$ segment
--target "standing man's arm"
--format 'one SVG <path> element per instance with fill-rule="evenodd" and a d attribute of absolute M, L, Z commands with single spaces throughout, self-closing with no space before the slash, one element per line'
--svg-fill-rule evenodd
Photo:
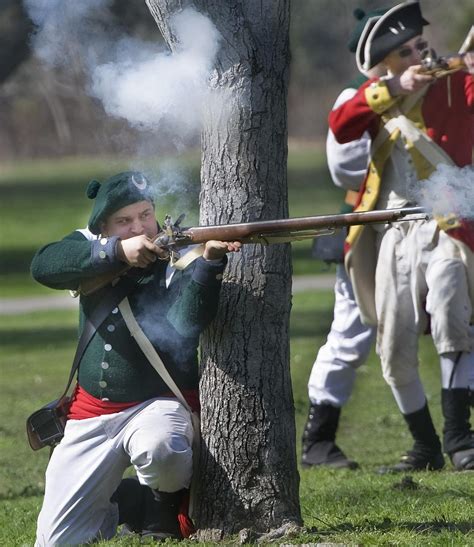
<path fill-rule="evenodd" d="M 335 185 L 346 190 L 358 191 L 366 173 L 370 148 L 370 136 L 366 131 L 361 138 L 347 143 L 338 143 L 331 129 L 328 129 L 326 144 L 327 163 L 333 181 Z M 356 94 L 357 90 L 353 88 L 346 88 L 339 96 L 334 105 L 333 109 L 337 109 L 342 104 L 349 100 Z"/>

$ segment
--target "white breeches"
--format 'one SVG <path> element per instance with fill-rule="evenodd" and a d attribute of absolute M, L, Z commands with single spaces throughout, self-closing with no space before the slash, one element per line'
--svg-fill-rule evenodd
<path fill-rule="evenodd" d="M 308 394 L 312 403 L 328 403 L 339 407 L 345 404 L 352 393 L 356 369 L 364 363 L 367 358 L 375 332 L 375 328 L 366 326 L 361 323 L 359 310 L 355 300 L 351 283 L 343 265 L 338 265 L 336 275 L 335 294 L 334 317 L 326 343 L 320 348 L 312 368 L 308 384 Z"/>
<path fill-rule="evenodd" d="M 44 546 L 87 543 L 97 538 L 110 539 L 115 533 L 118 522 L 118 506 L 109 500 L 120 483 L 124 472 L 131 463 L 134 467 L 140 483 L 167 492 L 173 492 L 189 486 L 192 473 L 192 449 L 193 431 L 190 415 L 178 401 L 168 398 L 157 398 L 118 413 L 81 420 L 69 420 L 66 426 L 64 438 L 54 450 L 46 472 L 46 487 L 43 505 L 38 520 L 36 546 Z"/>
<path fill-rule="evenodd" d="M 378 320 L 377 349 L 381 359 L 384 378 L 392 386 L 402 386 L 415 381 L 418 377 L 418 338 L 428 327 L 426 311 L 429 315 L 431 334 L 438 354 L 463 351 L 470 352 L 472 344 L 469 331 L 469 325 L 472 309 L 469 293 L 466 268 L 461 259 L 458 246 L 446 233 L 438 230 L 435 221 L 397 223 L 379 235 L 379 253 L 377 262 L 375 299 Z"/>

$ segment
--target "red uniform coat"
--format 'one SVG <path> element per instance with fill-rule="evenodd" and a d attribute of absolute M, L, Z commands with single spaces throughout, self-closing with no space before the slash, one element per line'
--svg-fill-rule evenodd
<path fill-rule="evenodd" d="M 425 133 L 451 158 L 455 165 L 462 167 L 472 164 L 472 153 L 474 141 L 474 77 L 466 72 L 459 72 L 435 81 L 428 89 L 425 95 L 412 106 L 405 115 L 418 129 Z M 390 109 L 403 101 L 404 97 L 391 97 L 384 79 L 371 79 L 361 86 L 355 96 L 334 110 L 329 115 L 329 125 L 339 143 L 344 143 L 359 139 L 366 130 L 374 140 L 391 116 Z M 365 211 L 375 209 L 380 187 L 383 182 L 383 171 L 399 132 L 395 131 L 373 154 L 365 180 L 360 191 L 356 211 Z M 451 218 L 438 222 L 441 228 L 474 250 L 474 225 L 472 221 L 459 220 Z M 411 143 L 407 142 L 406 146 L 419 180 L 429 177 L 434 167 L 425 159 Z M 348 253 L 364 231 L 364 226 L 352 227 L 349 233 L 346 249 Z M 364 275 L 371 275 L 367 272 L 375 268 L 374 259 L 366 255 L 366 259 L 370 265 Z M 363 281 L 362 293 L 370 290 L 372 283 Z M 373 322 L 373 310 L 371 305 L 367 310 L 366 317 L 372 317 L 369 322 Z"/>

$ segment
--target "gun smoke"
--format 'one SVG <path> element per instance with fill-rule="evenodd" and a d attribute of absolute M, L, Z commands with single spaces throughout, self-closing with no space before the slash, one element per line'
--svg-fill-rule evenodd
<path fill-rule="evenodd" d="M 126 120 L 130 126 L 138 130 L 142 141 L 135 151 L 135 156 L 130 162 L 130 169 L 144 171 L 152 184 L 156 200 L 175 207 L 178 213 L 195 208 L 199 189 L 183 165 L 169 157 L 155 159 L 162 149 L 169 150 L 172 145 L 178 154 L 184 152 L 200 133 L 207 102 L 212 92 L 212 102 L 219 100 L 218 93 L 211 90 L 209 85 L 221 36 L 211 21 L 195 9 L 187 8 L 173 16 L 168 23 L 177 42 L 176 50 L 172 53 L 157 43 L 144 41 L 127 35 L 111 11 L 113 0 L 23 0 L 26 10 L 37 29 L 31 39 L 36 56 L 49 67 L 61 70 L 74 76 L 85 74 L 84 92 L 100 101 L 106 114 L 113 117 Z M 154 332 L 155 339 L 167 349 L 172 335 L 167 328 L 146 322 L 148 332 Z M 140 320 L 144 321 L 150 310 L 141 302 Z M 127 142 L 122 142 L 124 149 L 129 150 L 134 146 Z M 113 135 L 115 142 L 121 141 L 119 136 Z"/>
<path fill-rule="evenodd" d="M 158 45 L 124 35 L 110 9 L 113 0 L 82 0 L 78 2 L 59 0 L 24 0 L 25 6 L 37 29 L 32 39 L 34 49 L 37 56 L 50 66 L 75 69 L 81 64 L 86 74 L 88 93 L 101 101 L 105 112 L 111 116 L 125 119 L 132 127 L 152 132 L 158 138 L 158 131 L 165 130 L 178 149 L 183 148 L 188 141 L 200 131 L 204 106 L 209 97 L 209 82 L 221 36 L 210 20 L 192 8 L 188 8 L 177 14 L 169 22 L 178 42 L 177 51 L 173 54 L 159 49 Z"/>
<path fill-rule="evenodd" d="M 468 166 L 461 168 L 439 164 L 434 172 L 428 179 L 419 181 L 408 188 L 408 193 L 411 200 L 424 207 L 432 214 L 441 216 L 445 215 L 454 214 L 461 218 L 468 219 L 474 219 L 474 166 Z"/>

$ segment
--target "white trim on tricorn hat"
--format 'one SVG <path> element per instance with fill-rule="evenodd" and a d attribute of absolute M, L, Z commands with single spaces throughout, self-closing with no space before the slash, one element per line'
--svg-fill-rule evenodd
<path fill-rule="evenodd" d="M 423 26 L 429 24 L 422 16 L 418 1 L 409 1 L 397 5 L 390 9 L 378 19 L 370 30 L 364 45 L 364 59 L 360 63 L 359 70 L 366 71 L 378 64 L 391 52 L 409 40 L 421 34 Z M 387 29 L 385 36 L 377 35 L 383 27 L 392 18 L 394 19 L 392 23 Z M 377 39 L 379 51 L 373 52 L 374 44 Z M 399 19 L 392 17 L 399 12 L 400 17 Z M 358 67 L 360 57 L 361 56 L 357 55 Z M 406 20 L 408 16 L 411 20 Z"/>
<path fill-rule="evenodd" d="M 364 60 L 366 59 L 361 57 L 365 49 L 365 45 L 367 38 L 374 26 L 376 22 L 380 19 L 381 15 L 380 15 L 369 18 L 366 23 L 359 39 L 355 55 L 356 57 L 356 63 L 359 70 L 362 74 L 367 75 L 367 70 L 369 69 L 364 68 Z"/>

